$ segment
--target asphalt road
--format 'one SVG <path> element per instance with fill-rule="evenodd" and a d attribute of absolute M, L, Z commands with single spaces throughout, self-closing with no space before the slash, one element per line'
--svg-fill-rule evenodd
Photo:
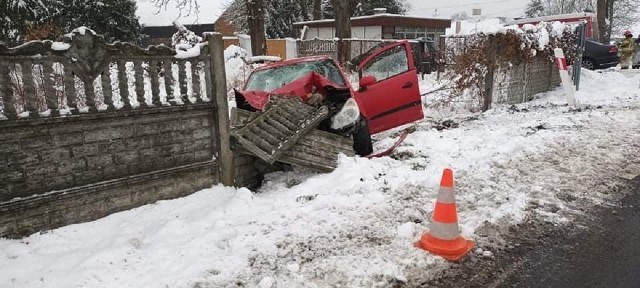
<path fill-rule="evenodd" d="M 505 277 L 500 277 L 488 287 L 603 287 L 611 288 L 622 287 L 640 288 L 640 177 L 635 177 L 632 190 L 622 201 L 621 207 L 613 207 L 602 209 L 592 223 L 585 223 L 590 227 L 583 232 L 570 235 L 560 242 L 545 248 L 535 249 L 524 257 L 524 261 L 520 263 L 514 263 L 514 269 L 510 269 Z"/>

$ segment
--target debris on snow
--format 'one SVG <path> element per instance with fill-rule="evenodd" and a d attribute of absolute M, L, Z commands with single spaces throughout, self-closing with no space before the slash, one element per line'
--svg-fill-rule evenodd
<path fill-rule="evenodd" d="M 259 282 L 258 287 L 261 288 L 272 288 L 274 284 L 274 279 L 270 277 L 265 277 Z"/>

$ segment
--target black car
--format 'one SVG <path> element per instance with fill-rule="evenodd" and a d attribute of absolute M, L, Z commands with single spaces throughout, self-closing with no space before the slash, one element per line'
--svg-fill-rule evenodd
<path fill-rule="evenodd" d="M 590 70 L 601 69 L 605 69 L 610 67 L 614 67 L 619 64 L 620 58 L 618 48 L 616 45 L 601 44 L 592 40 L 585 40 L 585 46 L 582 58 L 582 67 Z"/>

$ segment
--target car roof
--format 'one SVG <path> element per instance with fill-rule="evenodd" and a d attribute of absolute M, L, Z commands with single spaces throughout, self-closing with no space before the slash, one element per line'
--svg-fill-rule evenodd
<path fill-rule="evenodd" d="M 332 59 L 332 58 L 327 55 L 322 55 L 320 56 L 314 56 L 295 58 L 272 63 L 256 68 L 254 71 L 266 70 L 271 68 L 284 66 L 301 63 L 319 61 L 323 60 Z"/>

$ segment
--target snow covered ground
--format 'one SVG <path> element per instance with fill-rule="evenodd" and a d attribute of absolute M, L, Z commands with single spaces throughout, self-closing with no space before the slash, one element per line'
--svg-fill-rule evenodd
<path fill-rule="evenodd" d="M 579 109 L 567 107 L 561 89 L 542 95 L 530 103 L 512 106 L 499 106 L 483 114 L 465 113 L 462 107 L 425 108 L 425 121 L 401 128 L 413 131 L 392 156 L 373 160 L 343 157 L 338 168 L 333 173 L 319 174 L 303 170 L 270 174 L 258 194 L 242 188 L 213 187 L 180 199 L 159 202 L 109 216 L 99 220 L 35 234 L 19 240 L 0 239 L 0 287 L 238 287 L 388 287 L 400 282 L 420 283 L 455 265 L 413 247 L 413 243 L 427 229 L 442 170 L 446 167 L 454 168 L 461 233 L 498 257 L 505 243 L 499 232 L 531 215 L 562 224 L 582 215 L 589 206 L 605 203 L 612 197 L 619 178 L 640 175 L 640 129 L 640 75 L 613 71 L 602 73 L 585 71 L 577 99 L 583 106 Z M 393 144 L 401 129 L 377 135 L 376 150 L 381 150 Z M 421 82 L 423 91 L 429 91 L 433 83 L 429 80 Z M 439 131 L 444 125 L 454 127 Z"/>

